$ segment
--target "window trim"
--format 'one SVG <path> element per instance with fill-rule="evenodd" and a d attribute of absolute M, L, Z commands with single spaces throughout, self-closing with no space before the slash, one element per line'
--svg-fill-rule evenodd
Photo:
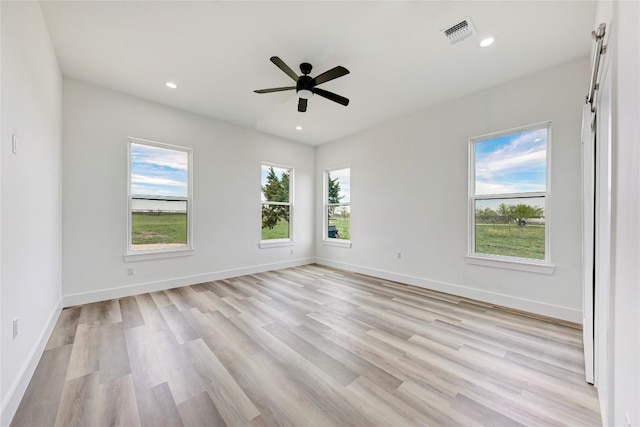
<path fill-rule="evenodd" d="M 552 263 L 550 237 L 552 210 L 551 183 L 552 121 L 541 122 L 490 133 L 469 138 L 468 163 L 468 246 L 465 261 L 470 264 L 546 274 L 552 274 L 555 267 Z M 546 129 L 547 133 L 546 150 L 546 191 L 542 192 L 484 194 L 480 195 L 475 195 L 476 179 L 475 148 L 477 142 L 508 135 L 529 131 L 537 129 Z M 535 197 L 543 197 L 545 207 L 545 258 L 540 260 L 531 258 L 479 253 L 475 253 L 475 206 L 477 200 L 518 199 L 533 198 Z"/>
<path fill-rule="evenodd" d="M 333 206 L 333 207 L 348 206 L 351 215 L 351 195 L 349 198 L 349 202 L 337 203 L 328 203 L 329 193 L 329 186 L 328 184 L 329 174 L 333 171 L 349 169 L 349 179 L 351 184 L 351 168 L 350 164 L 344 164 L 325 169 L 323 175 L 323 216 L 322 239 L 323 244 L 329 246 L 333 246 L 347 248 L 351 248 L 352 244 L 351 239 L 346 239 L 328 238 L 328 209 Z"/>
<path fill-rule="evenodd" d="M 260 200 L 260 226 L 259 230 L 260 236 L 258 247 L 263 249 L 280 247 L 295 246 L 294 235 L 294 227 L 293 223 L 294 215 L 294 192 L 295 170 L 293 166 L 286 165 L 270 162 L 262 161 L 260 165 L 260 169 L 261 171 L 263 166 L 285 169 L 289 171 L 289 202 L 268 202 Z M 273 239 L 262 239 L 262 206 L 266 204 L 271 205 L 289 206 L 289 238 Z M 260 177 L 260 182 L 261 194 L 262 192 L 262 186 L 261 175 Z"/>
<path fill-rule="evenodd" d="M 127 227 L 126 250 L 123 256 L 125 262 L 170 258 L 175 257 L 189 256 L 194 254 L 195 250 L 193 242 L 193 149 L 189 147 L 173 145 L 129 136 L 127 139 Z M 167 196 L 139 195 L 133 195 L 131 192 L 131 152 L 132 144 L 144 145 L 177 151 L 186 152 L 188 156 L 188 169 L 187 173 L 188 185 L 187 197 Z M 174 200 L 185 201 L 187 204 L 187 243 L 185 247 L 171 248 L 143 249 L 137 250 L 132 249 L 132 203 L 133 199 L 168 200 Z"/>

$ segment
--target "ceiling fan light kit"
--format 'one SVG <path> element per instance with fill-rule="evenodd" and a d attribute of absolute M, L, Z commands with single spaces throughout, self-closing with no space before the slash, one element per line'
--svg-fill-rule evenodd
<path fill-rule="evenodd" d="M 257 90 L 253 92 L 262 94 L 296 89 L 296 93 L 299 98 L 298 107 L 298 112 L 305 112 L 307 108 L 307 101 L 315 94 L 332 101 L 345 106 L 349 105 L 349 99 L 337 94 L 315 87 L 318 85 L 343 76 L 349 74 L 349 70 L 341 66 L 335 67 L 319 75 L 314 78 L 309 76 L 312 69 L 312 65 L 308 63 L 301 63 L 300 68 L 302 75 L 298 76 L 288 65 L 277 56 L 270 57 L 271 63 L 273 63 L 296 82 L 296 86 L 291 86 Z"/>

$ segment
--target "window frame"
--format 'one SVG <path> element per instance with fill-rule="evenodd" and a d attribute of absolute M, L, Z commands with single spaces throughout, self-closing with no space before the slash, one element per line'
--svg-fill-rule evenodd
<path fill-rule="evenodd" d="M 189 147 L 175 145 L 133 137 L 127 137 L 127 224 L 126 251 L 124 257 L 126 262 L 145 260 L 160 259 L 193 255 L 195 251 L 193 241 L 193 149 Z M 133 144 L 143 145 L 184 152 L 187 153 L 188 158 L 187 185 L 187 196 L 165 196 L 132 194 L 131 189 L 131 178 L 132 170 L 131 153 Z M 187 242 L 185 246 L 181 247 L 145 249 L 132 249 L 132 208 L 134 199 L 177 201 L 185 201 L 187 206 Z"/>
<path fill-rule="evenodd" d="M 477 265 L 546 274 L 553 274 L 554 266 L 551 261 L 551 251 L 550 236 L 552 211 L 551 194 L 551 166 L 552 124 L 550 120 L 473 137 L 469 139 L 468 162 L 468 250 L 465 258 L 467 263 Z M 476 195 L 476 143 L 496 138 L 539 129 L 546 129 L 547 133 L 546 150 L 546 190 L 542 192 L 527 192 L 484 194 Z M 479 253 L 475 251 L 476 230 L 475 225 L 476 217 L 475 212 L 476 202 L 482 200 L 519 199 L 528 199 L 532 198 L 544 198 L 545 240 L 545 259 L 539 259 L 502 255 Z"/>
<path fill-rule="evenodd" d="M 339 170 L 349 169 L 349 182 L 351 185 L 351 165 L 346 164 L 325 169 L 323 175 L 323 216 L 322 239 L 323 244 L 333 246 L 348 248 L 352 248 L 351 235 L 350 231 L 350 239 L 341 239 L 328 237 L 328 225 L 329 221 L 328 214 L 328 209 L 331 207 L 341 207 L 345 206 L 349 207 L 350 219 L 351 217 L 351 194 L 349 197 L 349 202 L 333 203 L 329 203 L 329 176 L 331 172 Z"/>
<path fill-rule="evenodd" d="M 262 201 L 260 197 L 260 229 L 259 227 L 260 237 L 259 248 L 267 248 L 291 246 L 295 246 L 294 235 L 294 228 L 293 224 L 294 214 L 294 192 L 295 170 L 293 166 L 286 165 L 270 162 L 262 161 L 260 164 L 260 172 L 264 166 L 289 170 L 289 202 L 276 202 Z M 289 237 L 282 239 L 262 239 L 262 208 L 264 205 L 289 206 Z M 260 194 L 262 194 L 262 176 L 260 173 Z"/>

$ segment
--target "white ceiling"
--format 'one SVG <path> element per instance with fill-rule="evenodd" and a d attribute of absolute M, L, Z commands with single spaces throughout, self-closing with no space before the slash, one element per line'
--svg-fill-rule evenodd
<path fill-rule="evenodd" d="M 64 76 L 81 80 L 157 102 L 309 144 L 322 144 L 397 118 L 536 71 L 589 55 L 596 6 L 594 1 L 475 1 L 195 1 L 105 1 L 42 1 L 42 9 Z M 319 86 L 351 99 L 347 108 L 317 96 L 309 100 L 307 112 L 298 113 L 295 91 L 256 95 L 252 90 L 293 85 L 293 81 L 268 60 L 277 55 L 298 73 L 301 61 L 313 64 L 312 77 L 339 64 L 349 69 L 350 74 Z M 478 34 L 453 46 L 440 31 L 467 17 L 473 22 Z M 478 45 L 482 35 L 497 35 L 497 43 L 482 50 Z M 179 86 L 176 91 L 166 88 L 165 81 L 175 81 Z M 302 131 L 295 130 L 296 125 L 304 126 Z"/>

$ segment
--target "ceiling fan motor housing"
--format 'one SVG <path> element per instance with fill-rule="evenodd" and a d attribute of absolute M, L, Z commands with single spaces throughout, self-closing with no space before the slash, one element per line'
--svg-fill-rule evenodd
<path fill-rule="evenodd" d="M 298 92 L 301 90 L 307 90 L 311 91 L 315 86 L 315 80 L 307 75 L 302 75 L 298 80 L 296 84 L 296 91 Z"/>

